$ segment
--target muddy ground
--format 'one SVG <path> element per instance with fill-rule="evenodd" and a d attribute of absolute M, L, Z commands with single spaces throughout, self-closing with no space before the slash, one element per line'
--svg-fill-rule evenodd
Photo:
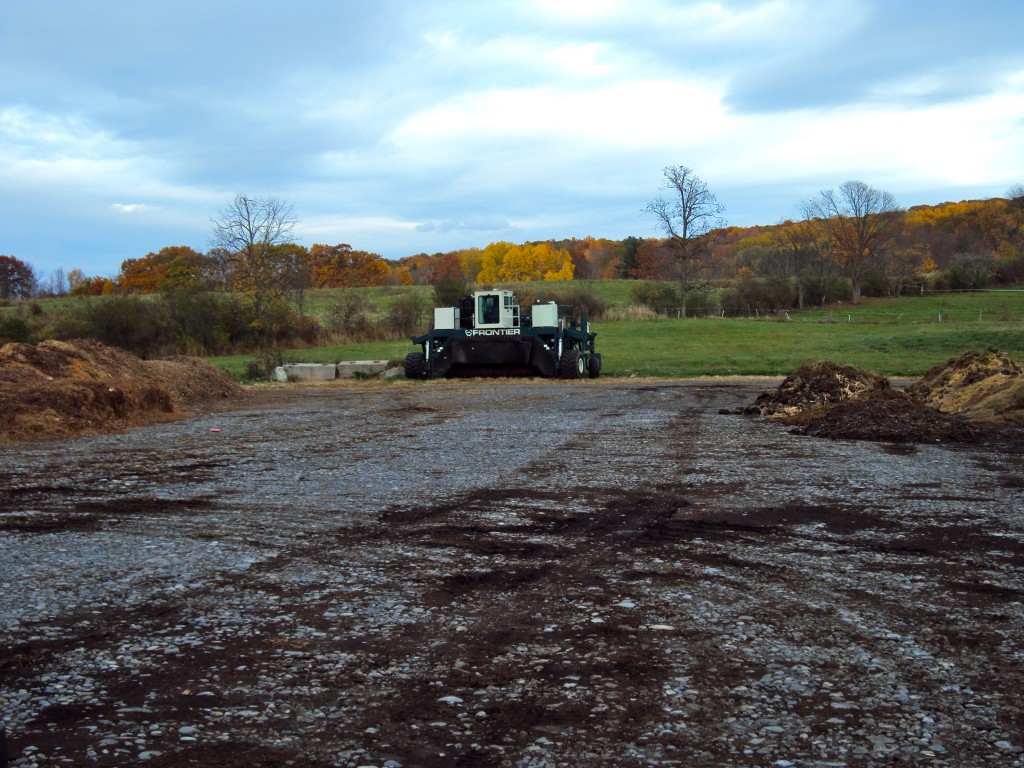
<path fill-rule="evenodd" d="M 339 389 L 271 390 L 228 411 L 112 435 L 0 448 L 0 705 L 14 765 L 403 766 L 1024 766 L 1024 455 L 1014 442 L 926 445 L 819 439 L 766 419 L 729 413 L 751 403 L 763 384 L 599 382 L 468 382 Z"/>

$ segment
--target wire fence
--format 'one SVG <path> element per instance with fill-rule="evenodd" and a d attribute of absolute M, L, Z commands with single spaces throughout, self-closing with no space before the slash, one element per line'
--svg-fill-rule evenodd
<path fill-rule="evenodd" d="M 987 308 L 977 309 L 948 308 L 923 310 L 881 311 L 864 310 L 855 308 L 849 310 L 839 309 L 823 310 L 819 308 L 807 309 L 768 310 L 754 308 L 737 310 L 687 311 L 686 318 L 738 319 L 783 322 L 870 324 L 980 323 L 1024 323 L 1024 306 L 1009 308 Z M 680 307 L 650 307 L 640 306 L 615 308 L 605 313 L 605 320 L 650 320 L 660 318 L 676 319 L 683 317 Z"/>
<path fill-rule="evenodd" d="M 1024 288 L 971 289 L 927 290 L 910 295 L 881 300 L 893 303 L 890 310 L 877 304 L 821 307 L 813 306 L 802 309 L 768 309 L 756 307 L 716 307 L 710 310 L 701 305 L 689 306 L 685 316 L 691 318 L 745 319 L 790 322 L 869 324 L 974 323 L 1024 323 Z M 663 306 L 636 305 L 610 308 L 605 319 L 642 320 L 662 318 L 680 318 L 684 316 L 679 305 Z"/>

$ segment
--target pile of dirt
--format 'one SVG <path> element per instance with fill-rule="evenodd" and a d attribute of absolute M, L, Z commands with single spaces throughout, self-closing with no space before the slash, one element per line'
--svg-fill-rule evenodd
<path fill-rule="evenodd" d="M 853 366 L 822 361 L 801 365 L 777 387 L 764 392 L 749 406 L 744 409 L 744 413 L 770 416 L 796 423 L 819 418 L 838 403 L 859 399 L 868 393 L 892 389 L 889 380 L 882 375 Z"/>
<path fill-rule="evenodd" d="M 206 362 L 195 358 L 176 357 L 166 360 L 144 361 L 128 352 L 90 340 L 45 341 L 37 345 L 7 344 L 0 347 L 0 442 L 9 442 L 121 431 L 130 427 L 165 421 L 186 415 L 183 410 L 239 396 L 244 390 Z"/>
<path fill-rule="evenodd" d="M 1024 426 L 1024 370 L 1003 353 L 969 351 L 935 367 L 905 391 L 895 389 L 884 376 L 851 366 L 822 362 L 801 366 L 777 387 L 761 394 L 743 413 L 765 415 L 798 428 L 793 433 L 835 439 L 853 439 L 903 443 L 957 442 L 974 443 L 995 439 L 1020 443 L 1021 430 L 1001 428 Z"/>
<path fill-rule="evenodd" d="M 921 401 L 945 413 L 958 414 L 975 422 L 1024 426 L 1024 370 L 1006 354 L 998 352 L 969 350 L 928 370 L 920 380 L 908 388 L 908 392 Z"/>
<path fill-rule="evenodd" d="M 861 440 L 896 443 L 931 443 L 942 442 L 980 443 L 989 436 L 989 430 L 969 422 L 960 417 L 944 414 L 933 408 L 922 404 L 900 390 L 889 389 L 871 392 L 858 399 L 842 402 L 793 430 L 794 434 L 836 439 Z"/>

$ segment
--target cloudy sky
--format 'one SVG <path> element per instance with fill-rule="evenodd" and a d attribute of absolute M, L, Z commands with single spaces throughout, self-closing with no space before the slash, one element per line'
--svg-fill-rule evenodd
<path fill-rule="evenodd" d="M 1 0 L 0 5 L 0 251 L 31 263 L 44 276 L 56 267 L 112 276 L 123 261 L 172 244 L 208 249 L 211 220 L 236 193 L 284 198 L 299 216 L 298 242 L 344 243 L 395 258 L 509 240 L 656 235 L 655 223 L 640 210 L 659 190 L 665 165 L 689 165 L 717 194 L 730 225 L 770 224 L 795 215 L 797 203 L 852 178 L 893 192 L 902 205 L 1002 196 L 1024 177 L 1024 4 L 1017 0 L 718 0 L 293 0 L 287 3 L 258 0 Z"/>

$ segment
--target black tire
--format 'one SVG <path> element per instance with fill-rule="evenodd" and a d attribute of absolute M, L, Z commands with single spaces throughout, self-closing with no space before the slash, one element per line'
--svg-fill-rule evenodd
<path fill-rule="evenodd" d="M 588 366 L 588 370 L 589 378 L 594 379 L 598 378 L 600 376 L 601 366 L 601 358 L 598 356 L 593 354 L 589 357 Z"/>
<path fill-rule="evenodd" d="M 424 368 L 425 358 L 423 352 L 412 352 L 407 355 L 404 362 L 404 370 L 406 378 L 411 379 L 420 379 L 424 378 Z"/>
<path fill-rule="evenodd" d="M 568 379 L 581 379 L 585 370 L 585 360 L 582 354 L 577 350 L 572 350 L 565 350 L 562 354 L 559 361 L 559 372 L 561 377 Z"/>

